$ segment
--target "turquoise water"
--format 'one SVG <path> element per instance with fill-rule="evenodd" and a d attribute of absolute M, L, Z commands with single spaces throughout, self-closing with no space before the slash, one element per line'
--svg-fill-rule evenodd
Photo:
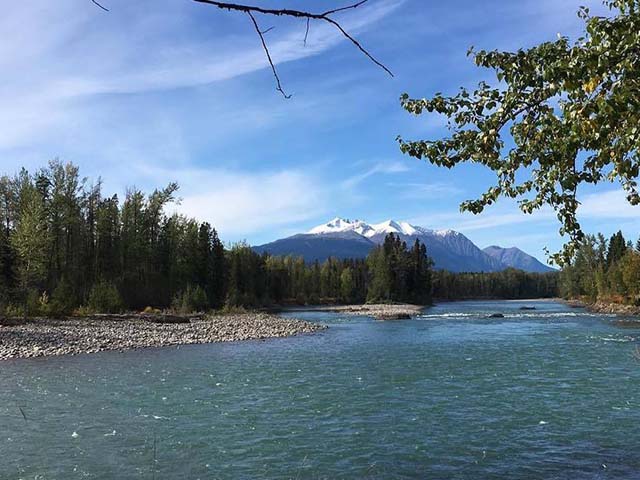
<path fill-rule="evenodd" d="M 507 478 L 581 479 L 640 478 L 640 362 L 632 356 L 640 337 L 640 330 L 612 326 L 610 319 L 548 302 L 463 302 L 438 305 L 413 320 L 385 322 L 318 312 L 294 315 L 330 325 L 323 333 L 286 339 L 192 346 L 41 359 L 0 362 L 0 478 L 51 479 L 102 478 L 188 479 L 317 478 L 457 478 L 462 479 Z M 506 318 L 486 319 L 492 312 L 503 312 Z M 521 305 L 536 305 L 536 311 L 519 311 Z"/>

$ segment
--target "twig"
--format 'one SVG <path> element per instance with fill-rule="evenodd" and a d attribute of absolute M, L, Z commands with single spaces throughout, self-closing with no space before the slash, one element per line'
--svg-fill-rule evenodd
<path fill-rule="evenodd" d="M 369 0 L 362 0 L 354 4 L 343 7 L 338 8 L 324 12 L 322 15 L 325 16 L 335 13 L 351 9 L 354 9 L 362 5 L 368 1 Z"/>
<path fill-rule="evenodd" d="M 285 99 L 291 98 L 291 95 L 287 95 L 284 91 L 282 87 L 281 82 L 274 64 L 264 38 L 263 33 L 260 29 L 256 20 L 254 16 L 250 10 L 246 12 L 251 19 L 257 33 L 261 41 L 264 50 L 272 70 L 274 76 L 276 81 L 276 90 L 282 94 Z"/>
<path fill-rule="evenodd" d="M 306 21 L 306 28 L 303 42 L 305 47 L 306 47 L 308 35 L 309 34 L 310 22 L 310 18 L 307 18 Z"/>
<path fill-rule="evenodd" d="M 308 457 L 306 454 L 302 461 L 295 478 L 295 480 L 297 480 L 300 478 L 300 474 L 303 468 Z"/>
<path fill-rule="evenodd" d="M 20 406 L 18 406 L 19 409 L 22 415 L 25 422 L 27 421 L 27 418 L 25 413 L 22 407 Z"/>
<path fill-rule="evenodd" d="M 325 20 L 333 25 L 348 39 L 366 56 L 374 63 L 385 71 L 392 77 L 395 75 L 384 65 L 376 59 L 354 38 L 350 34 L 345 31 L 339 23 L 332 19 L 327 17 Z"/>
<path fill-rule="evenodd" d="M 286 98 L 289 98 L 282 90 L 274 65 L 267 48 L 262 34 L 267 32 L 261 32 L 257 26 L 257 23 L 253 14 L 258 13 L 266 15 L 283 16 L 287 16 L 306 19 L 306 27 L 304 41 L 306 47 L 310 25 L 310 20 L 315 20 L 324 21 L 332 25 L 362 53 L 377 66 L 381 68 L 392 77 L 394 76 L 390 69 L 379 61 L 370 53 L 350 34 L 341 26 L 339 22 L 330 17 L 330 15 L 348 10 L 355 9 L 366 3 L 369 0 L 361 0 L 356 3 L 342 7 L 325 11 L 320 13 L 315 13 L 290 9 L 273 9 L 250 5 L 223 2 L 212 0 L 193 0 L 194 2 L 211 5 L 226 10 L 247 13 L 251 18 L 263 44 L 264 49 L 276 78 L 277 88 Z"/>
<path fill-rule="evenodd" d="M 153 476 L 153 480 L 155 480 L 156 476 L 156 472 L 157 452 L 157 437 L 154 431 L 153 450 L 153 473 L 152 471 Z"/>
<path fill-rule="evenodd" d="M 198 3 L 210 4 L 219 8 L 231 11 L 251 12 L 265 14 L 280 16 L 290 16 L 300 18 L 309 18 L 321 20 L 334 13 L 356 8 L 367 2 L 369 0 L 362 0 L 357 3 L 336 9 L 330 10 L 320 13 L 314 13 L 290 9 L 270 9 L 256 6 L 232 3 L 223 2 L 212 0 L 192 0 Z"/>
<path fill-rule="evenodd" d="M 91 0 L 93 4 L 94 4 L 103 10 L 107 12 L 109 12 L 109 9 L 108 9 L 102 5 L 96 0 Z"/>
<path fill-rule="evenodd" d="M 258 13 L 266 15 L 283 16 L 306 19 L 306 26 L 303 45 L 306 47 L 310 26 L 310 20 L 315 20 L 324 21 L 332 25 L 363 54 L 376 65 L 382 69 L 392 77 L 394 76 L 390 69 L 375 58 L 350 34 L 341 26 L 339 22 L 330 17 L 333 14 L 350 10 L 355 9 L 366 3 L 369 0 L 361 0 L 353 4 L 329 10 L 319 13 L 315 13 L 291 9 L 274 9 L 251 5 L 223 2 L 212 0 L 191 0 L 197 3 L 211 5 L 224 10 L 242 12 L 249 15 L 259 36 L 276 81 L 276 89 L 286 98 L 292 97 L 284 92 L 274 64 L 264 38 L 263 35 L 272 30 L 274 27 L 261 31 L 253 14 Z M 90 1 L 103 10 L 108 12 L 109 10 L 98 2 L 98 0 L 92 0 Z"/>

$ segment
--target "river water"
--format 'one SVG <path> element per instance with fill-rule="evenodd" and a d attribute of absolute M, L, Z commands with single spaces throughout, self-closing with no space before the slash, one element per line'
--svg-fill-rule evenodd
<path fill-rule="evenodd" d="M 560 479 L 640 478 L 640 361 L 634 357 L 640 329 L 615 327 L 610 316 L 594 315 L 553 302 L 462 302 L 438 304 L 412 320 L 380 322 L 368 318 L 316 312 L 288 314 L 330 325 L 325 332 L 286 339 L 191 346 L 0 362 L 0 479 L 144 478 L 149 479 L 359 478 Z M 494 312 L 504 313 L 504 318 L 486 318 Z M 519 310 L 524 306 L 536 306 L 536 310 Z"/>

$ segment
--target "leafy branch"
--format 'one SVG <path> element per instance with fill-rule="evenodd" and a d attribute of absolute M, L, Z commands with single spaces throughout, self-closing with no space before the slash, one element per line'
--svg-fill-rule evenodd
<path fill-rule="evenodd" d="M 436 113 L 446 117 L 450 134 L 443 138 L 408 141 L 398 136 L 401 152 L 448 169 L 463 163 L 479 163 L 496 174 L 496 182 L 479 198 L 463 202 L 460 209 L 478 214 L 501 198 L 517 199 L 521 210 L 528 214 L 545 206 L 553 208 L 561 225 L 559 233 L 568 237 L 568 242 L 561 253 L 551 256 L 557 264 L 567 264 L 584 238 L 578 218 L 578 186 L 604 182 L 619 182 L 631 205 L 640 205 L 638 179 L 640 173 L 640 38 L 636 35 L 640 28 L 640 0 L 613 0 L 603 2 L 616 12 L 610 17 L 590 16 L 588 9 L 581 9 L 579 15 L 585 23 L 584 35 L 572 44 L 566 37 L 514 52 L 468 50 L 477 66 L 493 70 L 497 79 L 493 86 L 481 81 L 473 91 L 462 87 L 458 94 L 450 97 L 437 93 L 431 98 L 410 98 L 408 94 L 401 95 L 401 106 L 411 114 Z"/>

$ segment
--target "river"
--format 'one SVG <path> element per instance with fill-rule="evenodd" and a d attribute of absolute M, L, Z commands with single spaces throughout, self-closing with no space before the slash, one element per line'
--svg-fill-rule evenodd
<path fill-rule="evenodd" d="M 442 303 L 409 320 L 380 322 L 367 318 L 320 312 L 299 312 L 288 314 L 331 326 L 324 332 L 292 338 L 6 361 L 0 363 L 0 479 L 140 478 L 151 479 L 357 478 L 560 479 L 640 478 L 640 362 L 634 356 L 640 329 L 615 327 L 610 318 L 552 302 L 493 302 Z M 504 313 L 504 318 L 487 318 L 489 313 Z M 536 310 L 519 310 L 523 306 L 535 306 Z"/>

